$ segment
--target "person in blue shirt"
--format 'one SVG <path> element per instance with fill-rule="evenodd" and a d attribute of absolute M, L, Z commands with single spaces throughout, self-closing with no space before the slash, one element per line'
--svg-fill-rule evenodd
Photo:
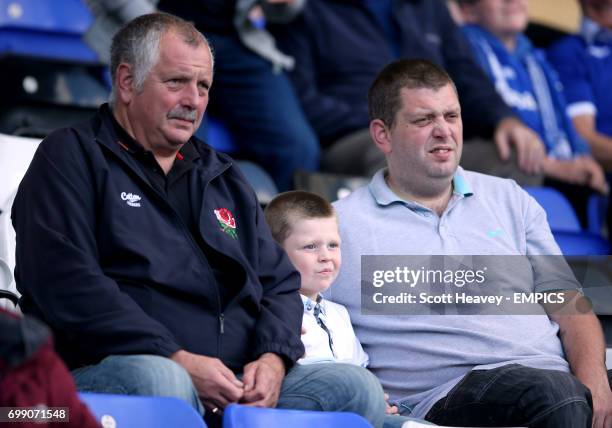
<path fill-rule="evenodd" d="M 513 177 L 520 181 L 532 180 L 535 175 L 540 182 L 539 175 L 544 148 L 540 138 L 520 121 L 498 95 L 474 61 L 468 44 L 449 14 L 443 0 L 309 0 L 303 11 L 290 25 L 277 28 L 276 39 L 283 51 L 295 57 L 296 65 L 290 75 L 306 115 L 317 134 L 322 146 L 321 166 L 328 171 L 349 174 L 373 174 L 384 162 L 383 157 L 374 149 L 369 135 L 366 96 L 369 85 L 384 66 L 400 58 L 425 58 L 445 68 L 455 80 L 464 105 L 466 132 L 470 142 L 463 160 L 464 166 L 497 175 Z M 517 158 L 509 160 L 511 154 L 515 154 Z"/>
<path fill-rule="evenodd" d="M 612 100 L 609 96 L 612 92 L 612 35 L 612 0 L 580 0 L 583 16 L 582 23 L 578 34 L 566 37 L 550 47 L 547 52 L 551 64 L 555 67 L 564 86 L 568 105 L 568 111 L 578 132 L 589 144 L 595 158 L 601 163 L 608 173 L 612 173 Z"/>
<path fill-rule="evenodd" d="M 496 0 L 460 0 L 461 11 L 466 25 L 462 29 L 473 49 L 477 60 L 493 83 L 497 91 L 523 122 L 539 134 L 546 147 L 547 155 L 543 163 L 545 178 L 544 185 L 558 189 L 571 201 L 583 225 L 586 226 L 588 200 L 593 191 L 606 194 L 608 189 L 603 170 L 593 158 L 588 145 L 576 132 L 566 112 L 566 105 L 562 89 L 555 73 L 542 52 L 536 50 L 529 40 L 523 33 L 528 23 L 527 0 L 500 1 Z"/>

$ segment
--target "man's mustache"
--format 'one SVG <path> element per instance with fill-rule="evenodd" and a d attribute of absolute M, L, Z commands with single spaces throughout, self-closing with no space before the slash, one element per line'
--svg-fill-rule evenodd
<path fill-rule="evenodd" d="M 168 119 L 177 119 L 195 122 L 197 118 L 197 110 L 186 107 L 176 107 L 169 112 L 167 116 Z"/>

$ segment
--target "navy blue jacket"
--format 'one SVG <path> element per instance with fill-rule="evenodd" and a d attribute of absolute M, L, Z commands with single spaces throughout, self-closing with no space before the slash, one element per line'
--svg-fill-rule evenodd
<path fill-rule="evenodd" d="M 210 247 L 232 259 L 242 281 L 235 296 L 223 308 L 213 273 L 202 252 L 178 214 L 158 191 L 151 186 L 134 158 L 117 142 L 108 109 L 104 108 L 89 122 L 54 132 L 41 143 L 21 184 L 13 206 L 12 219 L 17 234 L 16 277 L 18 290 L 23 294 L 22 309 L 44 320 L 54 331 L 58 350 L 71 368 L 93 363 L 111 354 L 150 354 L 169 356 L 179 349 L 217 358 L 236 371 L 265 352 L 274 352 L 288 361 L 296 361 L 304 353 L 300 338 L 302 304 L 297 292 L 300 282 L 299 276 L 280 247 L 273 241 L 254 193 L 230 158 L 197 141 L 195 145 L 200 154 L 189 174 L 190 189 L 205 189 L 198 224 L 203 238 Z M 235 217 L 237 240 L 222 229 L 213 210 L 227 208 Z"/>
<path fill-rule="evenodd" d="M 351 132 L 368 127 L 367 91 L 377 75 L 385 65 L 397 59 L 385 37 L 383 28 L 362 0 L 309 0 L 301 16 L 285 29 L 277 28 L 277 40 L 285 52 L 295 57 L 296 65 L 291 76 L 308 119 L 324 143 L 329 143 Z M 393 16 L 399 29 L 401 56 L 405 58 L 425 58 L 445 68 L 455 82 L 459 92 L 466 135 L 490 138 L 496 125 L 502 118 L 514 115 L 498 95 L 488 79 L 474 60 L 470 47 L 450 16 L 443 0 L 395 0 Z"/>

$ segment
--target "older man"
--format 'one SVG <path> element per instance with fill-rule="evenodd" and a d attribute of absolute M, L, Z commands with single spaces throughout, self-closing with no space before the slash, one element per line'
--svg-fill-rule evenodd
<path fill-rule="evenodd" d="M 360 310 L 368 294 L 359 292 L 359 284 L 368 279 L 359 277 L 362 255 L 448 255 L 457 256 L 489 254 L 507 256 L 502 262 L 510 262 L 513 256 L 559 254 L 541 207 L 512 181 L 466 171 L 458 167 L 462 150 L 462 127 L 461 110 L 455 86 L 446 72 L 425 60 L 404 60 L 389 64 L 380 74 L 369 91 L 370 133 L 376 145 L 385 155 L 388 167 L 379 171 L 369 185 L 336 202 L 343 248 L 344 267 L 330 293 L 330 299 L 348 306 L 357 335 L 370 356 L 370 366 L 403 413 L 441 424 L 465 426 L 591 427 L 591 392 L 598 427 L 611 426 L 612 396 L 604 365 L 604 341 L 598 321 L 592 313 L 547 314 L 538 306 L 539 315 L 519 315 L 511 310 L 503 314 L 481 315 L 369 315 Z M 528 292 L 567 287 L 560 276 L 547 283 L 535 280 L 539 270 L 528 265 L 527 277 L 506 269 L 496 273 L 506 278 L 509 285 Z"/>
<path fill-rule="evenodd" d="M 41 144 L 20 187 L 12 214 L 17 236 L 16 278 L 24 312 L 35 314 L 52 326 L 60 354 L 67 360 L 80 390 L 126 394 L 179 396 L 207 415 L 208 422 L 219 423 L 218 416 L 227 404 L 239 402 L 254 406 L 356 411 L 380 426 L 385 406 L 381 388 L 365 370 L 347 366 L 292 366 L 304 352 L 300 341 L 301 307 L 298 275 L 270 235 L 253 192 L 229 157 L 218 153 L 192 137 L 204 114 L 213 77 L 213 59 L 206 39 L 190 24 L 169 14 L 149 14 L 133 20 L 118 32 L 111 47 L 112 90 L 110 107 L 104 104 L 91 121 L 51 133 Z"/>

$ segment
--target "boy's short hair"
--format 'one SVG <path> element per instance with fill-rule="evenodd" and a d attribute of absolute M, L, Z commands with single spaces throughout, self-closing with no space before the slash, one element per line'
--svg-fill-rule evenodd
<path fill-rule="evenodd" d="M 320 196 L 313 193 L 298 190 L 281 193 L 272 200 L 267 206 L 264 212 L 266 221 L 270 228 L 274 239 L 281 245 L 287 239 L 291 232 L 292 223 L 299 219 L 326 218 L 335 217 L 335 211 L 332 205 L 327 200 Z"/>

